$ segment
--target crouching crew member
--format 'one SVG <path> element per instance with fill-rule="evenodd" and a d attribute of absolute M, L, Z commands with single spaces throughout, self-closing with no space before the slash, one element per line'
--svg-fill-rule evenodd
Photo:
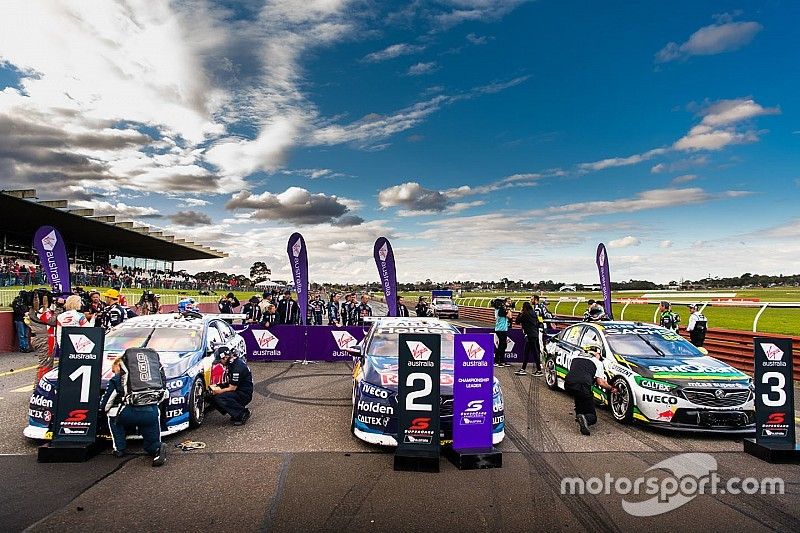
<path fill-rule="evenodd" d="M 592 385 L 596 383 L 600 387 L 616 392 L 606 380 L 601 360 L 601 350 L 599 346 L 591 345 L 583 348 L 588 355 L 575 357 L 572 361 L 565 380 L 565 390 L 574 396 L 576 418 L 581 434 L 590 435 L 589 426 L 594 425 L 597 421 L 595 406 L 592 390 Z"/>
<path fill-rule="evenodd" d="M 707 331 L 707 318 L 700 312 L 697 304 L 690 304 L 689 307 L 691 313 L 689 319 L 688 324 L 686 328 L 690 335 L 691 342 L 697 347 L 701 347 L 703 346 Z"/>
<path fill-rule="evenodd" d="M 126 455 L 127 443 L 126 438 L 129 431 L 134 431 L 138 428 L 143 440 L 143 448 L 146 453 L 153 457 L 152 466 L 157 467 L 162 466 L 166 459 L 166 446 L 161 440 L 161 431 L 159 403 L 169 396 L 165 386 L 166 380 L 157 353 L 149 349 L 128 349 L 125 354 L 114 361 L 112 367 L 114 375 L 109 382 L 100 404 L 100 410 L 106 412 L 114 450 L 113 455 L 117 457 Z M 136 370 L 132 373 L 128 371 L 131 366 Z M 139 360 L 143 354 L 147 362 Z"/>
<path fill-rule="evenodd" d="M 215 354 L 215 362 L 221 363 L 226 370 L 227 381 L 218 385 L 212 385 L 210 389 L 212 395 L 210 400 L 221 413 L 230 415 L 233 425 L 239 426 L 245 424 L 251 415 L 250 411 L 246 406 L 252 401 L 253 387 L 252 372 L 245 362 L 235 355 L 234 351 L 226 347 L 220 347 Z"/>

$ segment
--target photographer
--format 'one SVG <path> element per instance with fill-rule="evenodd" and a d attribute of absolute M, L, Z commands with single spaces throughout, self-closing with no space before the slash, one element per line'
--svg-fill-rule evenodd
<path fill-rule="evenodd" d="M 146 315 L 157 314 L 160 308 L 160 304 L 157 299 L 155 294 L 151 291 L 145 290 L 140 298 L 139 302 L 135 306 L 139 312 L 140 315 Z"/>
<path fill-rule="evenodd" d="M 505 360 L 505 355 L 507 347 L 508 335 L 508 331 L 511 325 L 510 320 L 511 315 L 510 310 L 512 307 L 510 297 L 504 300 L 500 299 L 493 300 L 493 304 L 495 308 L 495 332 L 497 343 L 495 350 L 495 358 L 494 367 L 504 367 L 511 366 Z"/>
<path fill-rule="evenodd" d="M 415 307 L 416 316 L 423 316 L 421 317 L 429 316 L 430 310 L 429 306 L 427 302 L 423 296 L 420 296 L 417 304 Z"/>
<path fill-rule="evenodd" d="M 14 298 L 11 305 L 15 330 L 18 340 L 20 352 L 27 353 L 31 351 L 29 343 L 29 333 L 26 325 L 24 319 L 29 307 L 25 300 L 28 294 L 27 291 L 21 290 L 18 296 Z"/>

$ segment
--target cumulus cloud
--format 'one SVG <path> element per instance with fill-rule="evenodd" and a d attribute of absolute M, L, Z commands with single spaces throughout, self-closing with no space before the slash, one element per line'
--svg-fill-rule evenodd
<path fill-rule="evenodd" d="M 438 67 L 437 63 L 435 61 L 431 62 L 420 62 L 413 65 L 408 69 L 407 74 L 410 76 L 418 76 L 422 75 L 429 74 L 435 71 Z"/>
<path fill-rule="evenodd" d="M 641 243 L 640 239 L 630 235 L 622 238 L 609 241 L 609 248 L 625 248 L 635 246 L 639 246 Z"/>
<path fill-rule="evenodd" d="M 161 218 L 162 216 L 157 209 L 150 207 L 129 205 L 122 202 L 113 203 L 103 200 L 79 201 L 72 202 L 72 206 L 82 208 L 91 209 L 95 209 L 95 215 L 113 215 L 122 218 Z"/>
<path fill-rule="evenodd" d="M 209 225 L 213 222 L 207 214 L 191 210 L 186 211 L 180 211 L 174 214 L 168 216 L 169 220 L 174 224 L 181 226 L 192 227 Z"/>
<path fill-rule="evenodd" d="M 417 45 L 406 43 L 397 43 L 389 46 L 383 49 L 366 55 L 362 60 L 369 63 L 381 62 L 405 55 L 409 55 L 421 52 L 426 48 L 422 45 Z"/>
<path fill-rule="evenodd" d="M 439 191 L 425 188 L 417 182 L 407 182 L 401 184 L 389 187 L 380 191 L 378 195 L 378 199 L 379 203 L 382 208 L 394 207 L 401 207 L 410 212 L 440 212 L 446 209 L 448 202 L 447 196 Z"/>
<path fill-rule="evenodd" d="M 253 194 L 249 191 L 244 190 L 232 196 L 225 206 L 229 210 L 244 209 L 249 209 L 253 210 L 250 218 L 256 220 L 288 221 L 296 224 L 305 225 L 328 223 L 337 223 L 351 226 L 360 224 L 364 220 L 354 216 L 342 217 L 351 210 L 343 200 L 335 196 L 330 196 L 320 193 L 314 194 L 305 189 L 297 187 L 290 187 L 278 195 L 267 191 L 260 194 Z"/>
<path fill-rule="evenodd" d="M 663 240 L 658 243 L 658 247 L 662 249 L 666 249 L 672 247 L 674 243 L 670 240 Z"/>
<path fill-rule="evenodd" d="M 736 50 L 750 43 L 757 33 L 763 29 L 762 25 L 754 21 L 742 22 L 733 22 L 729 16 L 722 15 L 716 23 L 699 29 L 690 36 L 688 40 L 680 44 L 673 42 L 668 43 L 656 54 L 655 59 L 657 63 L 662 63 L 695 56 L 713 55 Z"/>
<path fill-rule="evenodd" d="M 699 150 L 719 150 L 730 144 L 737 144 L 758 141 L 758 133 L 753 129 L 737 130 L 737 123 L 760 116 L 767 115 L 780 114 L 779 107 L 765 108 L 752 99 L 742 99 L 721 100 L 705 108 L 701 113 L 703 118 L 699 124 L 690 129 L 687 135 L 675 142 L 673 146 L 676 150 L 684 151 Z"/>
<path fill-rule="evenodd" d="M 211 203 L 207 200 L 196 198 L 186 197 L 188 198 L 179 198 L 181 203 L 177 207 L 202 207 L 210 204 Z"/>

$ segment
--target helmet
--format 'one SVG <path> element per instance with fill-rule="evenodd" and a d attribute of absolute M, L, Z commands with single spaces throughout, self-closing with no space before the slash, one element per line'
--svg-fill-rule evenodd
<path fill-rule="evenodd" d="M 583 345 L 583 350 L 588 353 L 594 352 L 601 353 L 602 349 L 600 345 L 597 341 L 590 341 L 586 343 L 588 344 Z"/>

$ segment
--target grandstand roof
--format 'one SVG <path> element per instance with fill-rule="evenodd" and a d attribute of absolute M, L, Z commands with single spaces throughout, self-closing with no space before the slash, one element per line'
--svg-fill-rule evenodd
<path fill-rule="evenodd" d="M 112 215 L 95 214 L 92 209 L 69 209 L 66 201 L 33 201 L 36 197 L 36 190 L 0 191 L 0 232 L 21 237 L 31 243 L 37 229 L 46 224 L 58 229 L 68 246 L 74 245 L 112 252 L 116 255 L 157 259 L 172 261 L 220 258 L 227 257 L 226 253 L 170 235 L 164 235 L 163 231 L 129 221 L 119 221 Z"/>

